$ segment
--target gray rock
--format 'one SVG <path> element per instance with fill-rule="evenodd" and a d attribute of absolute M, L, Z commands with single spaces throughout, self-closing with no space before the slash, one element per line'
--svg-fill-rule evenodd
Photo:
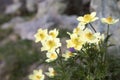
<path fill-rule="evenodd" d="M 47 28 L 60 26 L 62 28 L 72 29 L 73 28 L 77 25 L 78 21 L 76 20 L 76 16 L 71 16 L 61 15 L 61 11 L 63 11 L 65 7 L 65 4 L 61 2 L 63 0 L 42 0 L 44 1 L 40 1 L 38 5 L 38 11 L 34 19 L 18 24 L 15 25 L 14 29 L 17 34 L 21 34 L 20 35 L 22 39 L 27 39 L 34 40 L 34 35 L 40 27 L 41 28 Z"/>
<path fill-rule="evenodd" d="M 86 4 L 90 2 L 90 0 L 83 0 L 83 4 Z"/>
<path fill-rule="evenodd" d="M 39 3 L 38 4 L 38 11 L 36 17 L 37 18 L 38 18 L 48 13 L 59 14 L 63 12 L 66 6 L 66 4 L 61 1 L 63 0 L 44 0 Z"/>
<path fill-rule="evenodd" d="M 62 0 L 43 0 L 38 3 L 39 6 L 38 11 L 34 18 L 32 20 L 26 21 L 23 19 L 19 17 L 13 19 L 9 22 L 8 22 L 3 25 L 2 24 L 2 28 L 4 28 L 4 29 L 12 26 L 14 29 L 15 33 L 19 34 L 23 40 L 24 39 L 34 40 L 34 35 L 40 27 L 41 28 L 48 28 L 52 27 L 56 28 L 54 27 L 66 28 L 70 30 L 71 30 L 75 27 L 76 27 L 78 23 L 77 19 L 76 21 L 77 16 L 71 16 L 61 15 L 61 13 L 64 9 L 62 8 L 65 8 L 65 4 L 63 2 L 62 4 Z"/>
<path fill-rule="evenodd" d="M 85 13 L 89 13 L 89 6 L 90 0 L 65 0 L 63 1 L 67 4 L 67 8 L 66 6 L 64 13 L 70 15 L 84 15 Z"/>
<path fill-rule="evenodd" d="M 23 18 L 19 17 L 15 17 L 10 20 L 10 21 L 3 24 L 1 26 L 2 29 L 6 29 L 12 27 L 14 27 L 16 24 L 21 23 L 25 21 Z"/>
<path fill-rule="evenodd" d="M 2 15 L 4 11 L 6 6 L 12 4 L 13 2 L 13 0 L 0 0 L 0 12 Z"/>
<path fill-rule="evenodd" d="M 34 12 L 36 9 L 36 7 L 35 7 L 37 3 L 37 0 L 27 0 L 26 3 L 26 7 L 29 12 Z"/>
<path fill-rule="evenodd" d="M 9 5 L 7 5 L 4 13 L 7 14 L 13 14 L 17 12 L 20 8 L 22 4 L 19 0 L 13 0 L 13 4 Z"/>
<path fill-rule="evenodd" d="M 91 0 L 91 9 L 92 11 L 96 11 L 97 12 L 97 16 L 101 18 L 111 16 L 116 19 L 116 18 L 120 20 L 120 0 Z M 112 36 L 110 41 L 112 42 L 110 43 L 116 44 L 118 47 L 120 44 L 120 40 L 119 42 L 120 38 L 119 36 L 120 34 L 120 22 L 116 23 L 118 24 L 111 25 L 110 29 L 110 33 L 111 33 L 114 35 Z M 94 24 L 95 26 L 96 28 L 97 26 L 97 30 L 101 32 L 105 32 L 106 30 L 107 25 L 103 25 L 100 21 L 98 21 Z"/>
<path fill-rule="evenodd" d="M 116 18 L 120 19 L 120 14 L 119 1 L 117 3 L 117 0 L 91 0 L 91 7 L 92 11 L 96 11 L 97 12 L 97 16 L 101 18 L 111 16 L 115 18 Z M 98 27 L 98 30 L 102 32 L 104 31 L 105 27 L 105 25 L 103 25 L 99 22 L 96 23 L 100 24 L 97 26 L 104 26 L 102 27 Z M 119 27 L 119 24 L 115 25 L 115 26 L 113 30 L 114 30 L 114 29 Z M 98 3 L 99 3 L 99 4 L 98 5 Z M 116 5 L 117 4 L 119 5 Z"/>
<path fill-rule="evenodd" d="M 3 79 L 5 78 L 3 78 L 4 68 L 6 65 L 5 61 L 1 60 L 3 61 L 0 61 L 0 79 L 4 80 Z"/>
<path fill-rule="evenodd" d="M 48 28 L 54 24 L 55 23 L 49 22 L 48 24 L 47 20 L 47 16 L 43 16 L 45 17 L 35 20 L 27 21 L 22 23 L 16 24 L 14 28 L 15 32 L 20 35 L 22 39 L 27 39 L 34 40 L 34 34 L 37 32 L 38 28 Z"/>
<path fill-rule="evenodd" d="M 15 25 L 14 29 L 16 33 L 20 35 L 22 39 L 25 39 L 34 40 L 34 35 L 37 31 L 39 28 L 44 28 L 42 29 L 47 28 L 49 28 L 54 26 L 54 28 L 56 27 L 54 25 L 60 26 L 62 28 L 73 29 L 75 26 L 76 28 L 76 26 L 78 22 L 76 19 L 76 16 L 71 17 L 67 16 L 63 15 L 65 16 L 57 15 L 56 16 L 54 15 L 55 16 L 48 14 L 47 14 L 42 17 L 38 19 L 36 19 L 29 21 L 18 24 Z"/>
<path fill-rule="evenodd" d="M 61 27 L 61 28 L 65 28 L 71 30 L 77 26 L 78 25 L 77 16 L 68 16 L 64 15 L 60 17 L 60 19 L 61 25 L 60 23 Z"/>

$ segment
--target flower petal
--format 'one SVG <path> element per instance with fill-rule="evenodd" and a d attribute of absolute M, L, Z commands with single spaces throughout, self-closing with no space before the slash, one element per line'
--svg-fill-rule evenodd
<path fill-rule="evenodd" d="M 82 18 L 81 16 L 76 19 L 79 21 L 83 21 L 83 16 Z"/>
<path fill-rule="evenodd" d="M 96 12 L 92 12 L 90 15 L 93 17 L 97 16 L 96 15 Z"/>

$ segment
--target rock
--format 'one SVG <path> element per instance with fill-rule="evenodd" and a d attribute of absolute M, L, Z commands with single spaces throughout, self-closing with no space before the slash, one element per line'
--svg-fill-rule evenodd
<path fill-rule="evenodd" d="M 59 14 L 63 12 L 66 6 L 66 4 L 61 1 L 63 0 L 43 0 L 39 3 L 38 4 L 38 11 L 36 17 L 37 18 L 38 18 L 46 14 L 51 13 L 55 14 Z"/>
<path fill-rule="evenodd" d="M 3 78 L 4 68 L 6 65 L 6 63 L 2 60 L 0 60 L 0 79 L 4 80 L 3 79 L 5 78 Z"/>
<path fill-rule="evenodd" d="M 2 70 L 5 66 L 6 63 L 2 60 L 0 60 L 0 76 L 2 74 Z"/>
<path fill-rule="evenodd" d="M 47 16 L 44 17 L 36 20 L 27 21 L 22 23 L 16 24 L 16 26 L 14 28 L 15 32 L 20 35 L 22 39 L 25 39 L 34 40 L 34 35 L 38 29 L 39 28 L 48 28 L 54 24 L 50 22 L 48 24 L 47 22 L 47 18 L 46 20 Z"/>
<path fill-rule="evenodd" d="M 3 24 L 1 26 L 2 29 L 6 29 L 12 27 L 16 26 L 14 25 L 20 23 L 21 23 L 25 21 L 23 18 L 19 17 L 15 17 L 10 20 L 10 21 Z"/>
<path fill-rule="evenodd" d="M 36 18 L 31 19 L 33 20 L 28 21 L 18 24 L 15 25 L 14 29 L 17 34 L 21 34 L 20 35 L 22 39 L 27 39 L 34 40 L 34 34 L 36 33 L 39 28 L 47 28 L 60 26 L 62 28 L 72 29 L 77 25 L 78 21 L 76 20 L 76 16 L 70 16 L 70 17 L 65 15 L 61 15 L 61 13 L 64 9 L 65 8 L 65 4 L 61 2 L 63 1 L 61 0 L 43 0 L 39 2 L 38 5 L 38 11 L 35 17 Z"/>
<path fill-rule="evenodd" d="M 76 27 L 77 27 L 78 23 L 77 18 L 77 16 L 68 16 L 64 15 L 60 17 L 60 20 L 61 24 L 58 24 L 62 27 L 61 28 L 65 29 L 63 28 L 71 30 Z"/>
<path fill-rule="evenodd" d="M 7 5 L 5 10 L 5 14 L 12 14 L 17 13 L 17 10 L 18 12 L 20 8 L 22 4 L 21 4 L 19 0 L 14 0 L 13 4 L 9 5 Z"/>
<path fill-rule="evenodd" d="M 96 11 L 97 12 L 97 16 L 101 18 L 111 16 L 116 19 L 116 18 L 120 20 L 120 4 L 119 6 L 120 2 L 119 0 L 91 0 L 91 9 L 92 11 Z M 120 40 L 119 42 L 120 38 L 119 36 L 120 34 L 120 22 L 117 22 L 119 23 L 110 26 L 110 33 L 114 34 L 113 35 L 111 38 L 111 42 L 114 44 L 116 44 L 116 46 L 120 46 Z M 94 25 L 95 25 L 96 28 L 97 26 L 97 30 L 101 32 L 106 32 L 106 26 L 108 25 L 103 25 L 100 21 L 96 21 Z"/>
<path fill-rule="evenodd" d="M 26 3 L 26 7 L 29 12 L 35 12 L 37 5 L 39 1 L 40 0 L 27 0 Z"/>
<path fill-rule="evenodd" d="M 38 0 L 39 4 L 38 2 L 38 11 L 35 16 L 35 17 L 31 19 L 33 20 L 26 21 L 23 19 L 19 17 L 13 18 L 11 21 L 6 23 L 2 25 L 2 29 L 3 27 L 4 29 L 12 26 L 14 29 L 15 33 L 19 34 L 23 40 L 24 39 L 34 40 L 34 35 L 40 27 L 41 28 L 48 28 L 52 27 L 57 28 L 55 27 L 65 28 L 71 30 L 75 27 L 77 26 L 78 22 L 78 21 L 76 20 L 77 16 L 72 15 L 74 16 L 61 15 L 61 12 L 64 11 L 65 5 L 66 4 L 61 1 L 63 0 L 40 0 L 40 1 Z M 33 4 L 30 5 L 36 4 L 37 0 L 34 4 L 34 1 Z"/>
<path fill-rule="evenodd" d="M 18 24 L 15 25 L 14 29 L 16 33 L 20 35 L 22 39 L 25 39 L 34 40 L 34 34 L 36 33 L 39 28 L 46 28 L 55 27 L 53 28 L 60 26 L 62 28 L 66 28 L 71 30 L 72 28 L 73 30 L 74 26 L 75 28 L 78 22 L 76 19 L 76 16 L 71 17 L 67 16 L 63 15 L 65 16 L 59 15 L 55 15 L 47 14 L 42 17 L 38 19 L 36 19 L 29 21 Z"/>
<path fill-rule="evenodd" d="M 83 0 L 83 4 L 86 4 L 90 2 L 90 0 Z"/>
<path fill-rule="evenodd" d="M 118 2 L 115 0 L 92 0 L 91 3 L 91 7 L 92 11 L 96 11 L 97 12 L 97 16 L 101 18 L 111 16 L 115 18 L 119 18 L 120 19 L 119 15 L 120 17 L 120 10 L 119 5 L 115 5 L 120 3 L 119 2 L 118 0 Z M 103 25 L 100 23 L 99 22 L 99 26 L 103 26 L 103 27 L 99 27 L 98 30 L 101 30 L 99 31 L 103 32 L 105 28 L 104 29 L 104 25 Z M 116 24 L 114 28 L 118 28 L 119 26 L 119 24 L 117 24 L 117 26 Z M 98 5 L 98 3 L 99 3 L 99 4 Z M 113 28 L 113 30 L 114 30 L 114 29 Z"/>
<path fill-rule="evenodd" d="M 13 0 L 0 0 L 0 14 L 3 14 L 4 11 L 6 6 L 12 4 L 13 2 Z"/>
<path fill-rule="evenodd" d="M 90 0 L 64 0 L 65 4 L 66 2 L 66 7 L 64 13 L 64 14 L 73 15 L 84 15 L 85 13 L 89 13 L 89 8 Z"/>

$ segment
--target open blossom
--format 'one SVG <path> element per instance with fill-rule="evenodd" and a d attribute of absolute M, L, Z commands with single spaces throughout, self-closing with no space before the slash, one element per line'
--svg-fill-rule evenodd
<path fill-rule="evenodd" d="M 46 62 L 50 62 L 55 60 L 59 57 L 58 56 L 56 52 L 52 52 L 50 53 L 46 53 L 46 55 L 48 59 L 46 59 Z"/>
<path fill-rule="evenodd" d="M 102 34 L 98 32 L 99 33 L 96 33 L 94 34 L 96 38 L 100 40 L 104 40 L 105 38 L 104 34 Z"/>
<path fill-rule="evenodd" d="M 83 32 L 82 36 L 81 36 L 84 41 L 90 43 L 97 43 L 101 40 L 104 40 L 104 35 L 99 33 L 100 32 L 95 33 L 91 33 L 93 32 L 89 29 L 87 27 L 86 30 Z"/>
<path fill-rule="evenodd" d="M 55 30 L 50 30 L 49 32 L 49 36 L 54 37 L 52 38 L 56 38 L 57 37 L 59 33 L 58 30 L 54 29 Z"/>
<path fill-rule="evenodd" d="M 119 21 L 119 19 L 113 19 L 112 17 L 106 17 L 108 18 L 103 18 L 100 20 L 104 23 L 111 24 L 113 24 Z"/>
<path fill-rule="evenodd" d="M 84 31 L 82 30 L 86 27 L 84 26 L 79 26 L 73 29 L 73 34 L 75 34 L 79 35 Z"/>
<path fill-rule="evenodd" d="M 72 34 L 70 35 L 71 39 L 67 40 L 66 39 L 67 44 L 67 48 L 71 48 L 72 47 L 77 50 L 80 50 L 81 49 L 84 42 L 82 41 L 81 37 L 80 37 L 76 34 Z"/>
<path fill-rule="evenodd" d="M 44 46 L 40 49 L 43 51 L 48 50 L 46 51 L 51 52 L 55 51 L 55 49 L 61 46 L 60 39 L 58 38 L 47 37 L 49 38 L 47 39 L 43 42 L 42 41 L 42 46 Z"/>
<path fill-rule="evenodd" d="M 105 38 L 104 34 L 100 34 L 99 32 L 97 33 L 96 33 L 93 35 L 97 38 L 96 39 L 94 43 L 99 44 L 99 43 L 102 39 L 103 42 Z"/>
<path fill-rule="evenodd" d="M 35 36 L 35 42 L 44 41 L 47 37 L 48 33 L 47 35 L 47 29 L 43 30 L 41 29 L 40 28 L 34 36 Z"/>
<path fill-rule="evenodd" d="M 35 70 L 34 69 L 33 74 L 32 73 L 29 77 L 30 80 L 44 80 L 45 77 L 44 74 L 43 74 L 41 69 L 39 70 Z"/>
<path fill-rule="evenodd" d="M 94 36 L 94 32 L 93 34 L 91 30 L 87 28 L 82 35 L 82 39 L 86 42 L 93 43 L 96 37 Z"/>
<path fill-rule="evenodd" d="M 96 12 L 92 12 L 91 14 L 87 14 L 82 17 L 83 16 L 78 17 L 77 20 L 80 21 L 81 24 L 87 24 L 94 21 L 98 19 L 98 17 L 96 17 Z"/>
<path fill-rule="evenodd" d="M 66 52 L 66 53 L 61 56 L 65 58 L 65 60 L 67 60 L 71 57 L 73 57 L 78 54 L 74 53 L 73 53 L 69 51 Z"/>
<path fill-rule="evenodd" d="M 46 72 L 45 74 L 50 77 L 52 78 L 56 75 L 56 71 L 51 67 L 49 67 L 48 70 L 50 72 Z"/>

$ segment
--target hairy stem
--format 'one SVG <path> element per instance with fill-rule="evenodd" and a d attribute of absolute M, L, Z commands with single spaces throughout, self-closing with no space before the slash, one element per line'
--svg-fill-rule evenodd
<path fill-rule="evenodd" d="M 96 34 L 96 32 L 97 32 L 94 27 L 93 27 L 91 23 L 89 23 L 89 24 Z"/>

